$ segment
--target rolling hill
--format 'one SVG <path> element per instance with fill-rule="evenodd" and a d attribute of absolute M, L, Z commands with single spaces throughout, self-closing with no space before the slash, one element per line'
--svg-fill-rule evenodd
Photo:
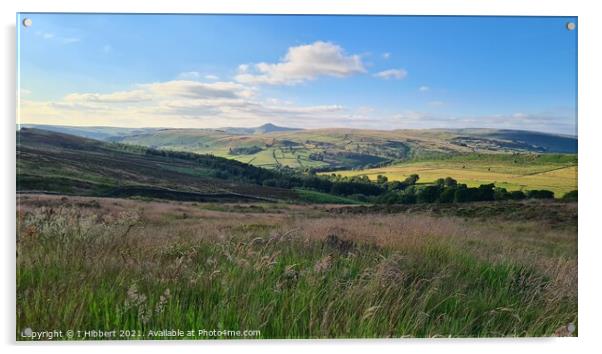
<path fill-rule="evenodd" d="M 46 130 L 23 128 L 17 134 L 17 191 L 21 193 L 26 192 L 35 192 L 91 196 L 124 197 L 136 196 L 196 201 L 207 201 L 292 200 L 298 199 L 299 195 L 293 190 L 260 185 L 261 178 L 270 178 L 274 172 L 219 157 L 161 151 L 145 148 L 105 142 Z"/>
<path fill-rule="evenodd" d="M 480 154 L 552 153 L 575 154 L 577 150 L 577 137 L 528 131 L 483 129 L 464 129 L 452 130 L 436 129 L 414 130 L 372 130 L 339 128 L 319 129 L 299 129 L 279 127 L 269 123 L 255 128 L 187 129 L 166 129 L 148 128 L 138 129 L 99 127 L 42 127 L 46 129 L 113 142 L 145 146 L 165 150 L 186 151 L 223 157 L 267 168 L 277 168 L 285 166 L 307 170 L 324 171 L 380 167 L 396 163 L 436 159 L 449 156 Z"/>

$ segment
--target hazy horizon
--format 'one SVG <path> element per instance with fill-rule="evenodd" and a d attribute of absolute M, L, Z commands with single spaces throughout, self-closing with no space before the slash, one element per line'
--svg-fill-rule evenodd
<path fill-rule="evenodd" d="M 578 138 L 577 134 L 566 134 L 542 131 L 521 129 L 505 129 L 481 127 L 447 128 L 399 128 L 389 129 L 367 128 L 353 128 L 349 127 L 333 126 L 318 128 L 305 128 L 289 126 L 284 126 L 268 122 L 254 126 L 226 126 L 210 128 L 185 128 L 163 127 L 156 127 L 144 126 L 134 127 L 112 126 L 82 125 L 47 124 L 23 123 L 17 123 L 17 129 L 19 129 L 19 125 L 24 126 L 38 126 L 73 128 L 83 128 L 114 129 L 134 129 L 183 130 L 197 130 L 195 129 L 204 130 L 237 129 L 247 129 L 260 128 L 269 125 L 275 126 L 279 128 L 285 128 L 295 130 L 322 130 L 337 129 L 379 131 L 385 131 L 383 132 L 414 130 L 418 131 L 429 130 L 457 131 L 460 130 L 492 130 L 496 131 L 501 130 L 520 131 L 553 135 Z"/>

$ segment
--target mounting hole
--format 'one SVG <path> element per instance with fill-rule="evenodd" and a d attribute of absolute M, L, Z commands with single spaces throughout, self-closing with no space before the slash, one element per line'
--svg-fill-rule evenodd
<path fill-rule="evenodd" d="M 572 31 L 576 28 L 576 24 L 573 22 L 567 22 L 566 25 L 567 30 Z"/>
<path fill-rule="evenodd" d="M 30 27 L 33 23 L 31 19 L 29 18 L 24 18 L 22 22 L 23 26 L 26 27 Z"/>

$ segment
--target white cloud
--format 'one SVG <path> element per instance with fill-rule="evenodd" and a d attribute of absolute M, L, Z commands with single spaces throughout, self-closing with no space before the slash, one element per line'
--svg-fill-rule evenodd
<path fill-rule="evenodd" d="M 403 79 L 407 76 L 407 71 L 403 69 L 388 69 L 390 70 L 385 70 L 374 74 L 374 76 L 383 79 L 387 80 L 390 79 L 394 79 L 398 80 Z"/>
<path fill-rule="evenodd" d="M 183 72 L 179 74 L 178 74 L 177 78 L 181 80 L 197 80 L 201 78 L 201 73 L 200 73 L 196 71 L 190 71 L 188 72 Z"/>
<path fill-rule="evenodd" d="M 63 98 L 63 102 L 74 103 L 128 103 L 148 101 L 152 99 L 152 96 L 145 90 L 137 89 L 139 90 L 121 91 L 106 94 L 94 93 L 74 93 L 67 95 Z"/>
<path fill-rule="evenodd" d="M 430 90 L 430 87 L 425 85 L 421 86 L 417 89 L 421 92 L 426 92 Z"/>
<path fill-rule="evenodd" d="M 347 55 L 341 47 L 330 42 L 317 41 L 311 44 L 298 46 L 289 48 L 284 58 L 279 63 L 267 63 L 263 62 L 252 65 L 245 64 L 239 65 L 239 73 L 235 77 L 236 81 L 249 84 L 292 85 L 315 79 L 320 76 L 343 77 L 365 72 L 364 63 L 359 55 Z"/>
<path fill-rule="evenodd" d="M 391 54 L 387 52 L 386 52 L 382 54 L 383 59 L 388 60 L 391 56 Z"/>
<path fill-rule="evenodd" d="M 254 90 L 241 84 L 230 82 L 222 82 L 204 83 L 195 81 L 183 80 L 175 80 L 173 81 L 161 82 L 139 85 L 142 88 L 148 90 L 161 97 L 175 97 L 193 99 L 220 98 L 247 98 L 255 95 Z"/>
<path fill-rule="evenodd" d="M 75 43 L 80 41 L 80 38 L 76 37 L 68 37 L 56 35 L 55 33 L 38 31 L 36 35 L 46 40 L 51 40 L 57 42 L 59 42 L 65 44 Z"/>
<path fill-rule="evenodd" d="M 214 81 L 220 80 L 219 79 L 218 75 L 208 74 L 204 75 L 199 72 L 195 71 L 190 71 L 188 72 L 183 72 L 181 73 L 176 77 L 180 80 L 199 80 L 203 78 L 207 80 Z"/>
<path fill-rule="evenodd" d="M 205 83 L 187 80 L 173 80 L 173 81 L 138 84 L 132 90 L 103 93 L 72 93 L 59 100 L 45 102 L 26 100 L 21 100 L 21 112 L 20 119 L 21 123 L 44 124 L 124 126 L 137 127 L 200 127 L 241 126 L 254 126 L 269 122 L 291 126 L 327 126 L 347 119 L 348 115 L 347 109 L 339 104 L 325 105 L 301 106 L 285 100 L 258 98 L 254 89 L 236 82 L 221 82 Z"/>

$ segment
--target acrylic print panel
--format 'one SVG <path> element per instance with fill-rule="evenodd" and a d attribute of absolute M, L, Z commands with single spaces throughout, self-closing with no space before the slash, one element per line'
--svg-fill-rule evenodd
<path fill-rule="evenodd" d="M 18 42 L 16 340 L 215 339 L 577 336 L 577 135 L 576 96 L 577 17 L 492 17 L 60 14 L 22 13 L 17 16 Z"/>

